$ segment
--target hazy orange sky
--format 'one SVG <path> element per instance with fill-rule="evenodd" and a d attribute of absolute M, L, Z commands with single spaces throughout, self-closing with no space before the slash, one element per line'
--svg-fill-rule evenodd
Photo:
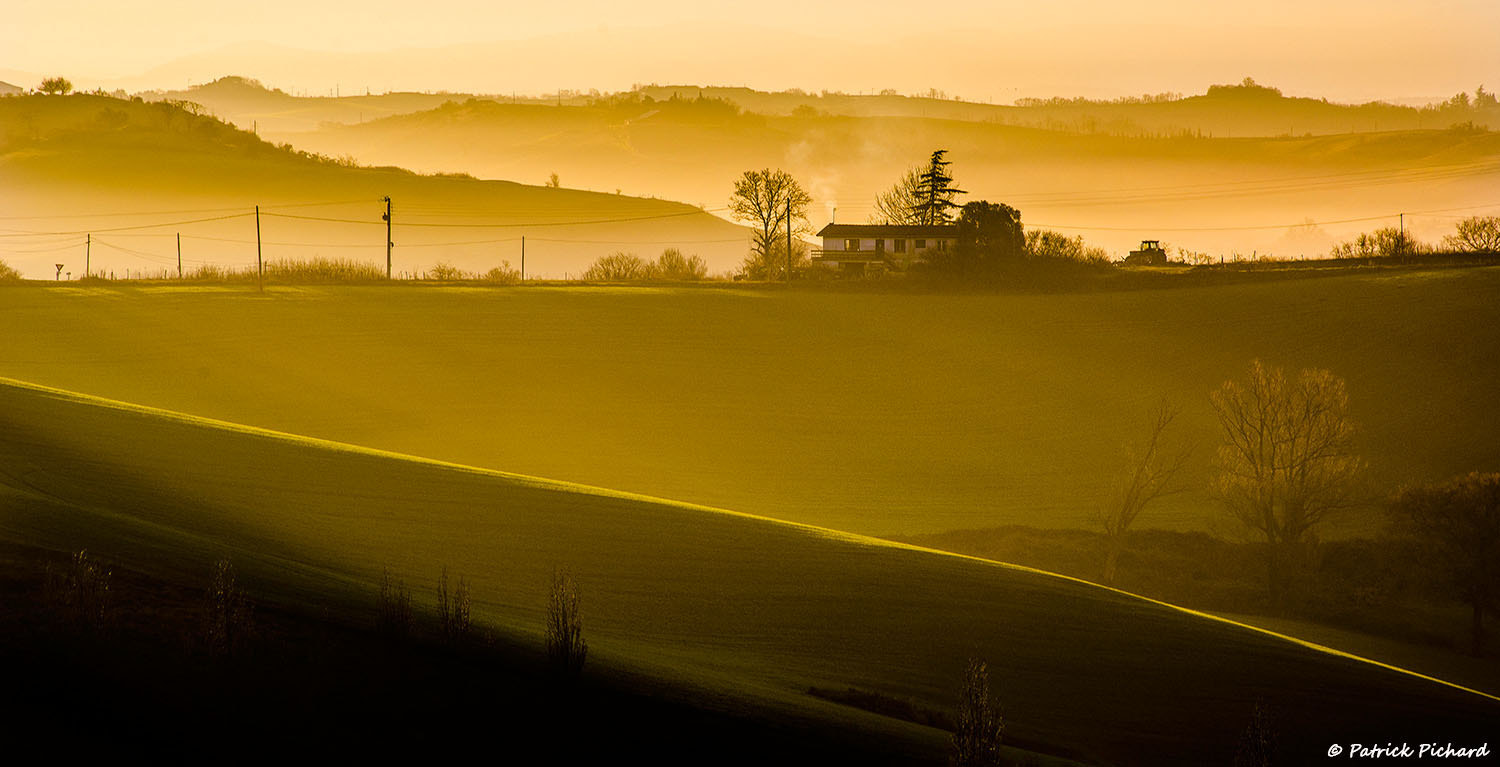
<path fill-rule="evenodd" d="M 859 90 L 892 87 L 907 92 L 936 88 L 974 99 L 1007 102 L 1018 96 L 1131 94 L 1164 91 L 1201 92 L 1207 84 L 1252 76 L 1293 93 L 1346 100 L 1422 98 L 1500 84 L 1500 4 L 1492 0 L 1266 0 L 1229 6 L 1197 0 L 1007 2 L 956 0 L 937 5 L 879 0 L 708 2 L 701 0 L 573 0 L 550 3 L 509 3 L 490 0 L 264 0 L 254 3 L 189 0 L 7 0 L 0 25 L 0 79 L 19 80 L 59 72 L 86 86 L 177 87 L 227 74 L 249 75 L 291 91 L 435 89 L 541 92 L 559 88 L 615 90 L 640 82 L 743 84 L 755 87 Z M 537 67 L 520 66 L 503 54 L 524 50 Z M 448 52 L 431 49 L 459 45 L 452 67 L 442 66 Z M 923 54 L 932 41 L 948 46 L 948 53 Z M 334 52 L 339 56 L 310 56 L 295 51 Z"/>

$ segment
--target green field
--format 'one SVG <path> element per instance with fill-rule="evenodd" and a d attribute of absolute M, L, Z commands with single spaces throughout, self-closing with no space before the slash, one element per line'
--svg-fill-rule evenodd
<path fill-rule="evenodd" d="M 1283 745 L 1296 759 L 1311 758 L 1333 742 L 1485 738 L 1500 709 L 1494 699 L 1226 622 L 1045 573 L 743 515 L 280 435 L 10 382 L 0 382 L 0 465 L 6 486 L 0 532 L 18 539 L 66 549 L 83 548 L 152 573 L 203 573 L 216 557 L 231 557 L 253 588 L 316 608 L 371 594 L 384 566 L 416 586 L 421 602 L 441 565 L 471 580 L 477 619 L 525 641 L 536 641 L 548 577 L 556 566 L 572 570 L 582 587 L 593 662 L 694 685 L 708 698 L 750 701 L 832 719 L 872 718 L 805 695 L 808 686 L 867 689 L 947 709 L 966 656 L 988 657 L 1008 715 L 1008 736 L 1096 763 L 1227 763 L 1254 700 L 1263 699 L 1279 713 Z M 889 720 L 882 726 L 937 749 L 942 734 Z"/>
<path fill-rule="evenodd" d="M 1500 466 L 1500 403 L 1493 394 L 1500 344 L 1500 268 L 1420 271 L 1374 271 L 1191 288 L 1042 295 L 960 295 L 718 288 L 580 288 L 272 287 L 263 295 L 238 287 L 117 286 L 0 288 L 0 375 L 235 422 L 467 464 L 632 491 L 868 534 L 907 534 L 1019 524 L 1053 527 L 1089 527 L 1123 444 L 1138 437 L 1151 406 L 1165 395 L 1184 408 L 1175 438 L 1195 446 L 1184 493 L 1149 509 L 1138 525 L 1234 534 L 1206 492 L 1218 432 L 1207 393 L 1257 357 L 1276 365 L 1325 367 L 1346 378 L 1375 499 L 1401 484 Z M 1373 532 L 1381 516 L 1374 508 L 1350 515 L 1333 534 Z"/>

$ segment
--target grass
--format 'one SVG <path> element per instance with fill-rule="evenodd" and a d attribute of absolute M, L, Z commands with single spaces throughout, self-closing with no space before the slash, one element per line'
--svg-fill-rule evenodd
<path fill-rule="evenodd" d="M 0 461 L 5 483 L 22 490 L 6 497 L 0 533 L 45 546 L 84 548 L 149 573 L 204 572 L 216 560 L 231 557 L 244 580 L 291 601 L 334 611 L 343 602 L 370 616 L 383 574 L 373 563 L 389 562 L 391 577 L 419 584 L 444 563 L 469 578 L 475 621 L 540 651 L 551 575 L 564 564 L 586 588 L 589 667 L 670 680 L 716 698 L 836 721 L 872 715 L 806 695 L 808 688 L 871 690 L 935 710 L 951 707 L 968 657 L 985 657 L 1006 705 L 1007 736 L 1103 762 L 1202 763 L 1228 761 L 1254 698 L 1264 698 L 1287 723 L 1283 744 L 1297 754 L 1321 753 L 1329 743 L 1425 737 L 1482 738 L 1500 709 L 1496 700 L 1231 623 L 1049 574 L 746 515 L 259 431 L 21 384 L 0 385 Z M 881 716 L 883 731 L 942 741 L 942 733 L 917 736 L 907 723 Z"/>
<path fill-rule="evenodd" d="M 891 738 L 861 727 L 831 727 L 817 720 L 789 721 L 763 709 L 713 710 L 666 686 L 640 690 L 631 681 L 593 674 L 571 688 L 565 701 L 555 694 L 538 658 L 512 645 L 485 641 L 458 646 L 437 636 L 393 637 L 370 629 L 368 620 L 341 620 L 322 611 L 256 599 L 257 633 L 246 637 L 251 651 L 226 657 L 202 652 L 201 633 L 202 592 L 210 572 L 186 579 L 159 578 L 127 568 L 114 568 L 117 626 L 106 638 L 75 622 L 69 606 L 52 601 L 38 587 L 48 573 L 71 568 L 66 554 L 0 540 L 0 656 L 7 662 L 7 685 L 27 693 L 0 698 L 0 713 L 11 749 L 36 750 L 66 742 L 69 760 L 195 762 L 206 753 L 230 752 L 223 761 L 243 763 L 302 760 L 428 763 L 472 758 L 475 732 L 508 755 L 547 754 L 561 763 L 594 764 L 624 760 L 701 766 L 704 750 L 735 744 L 716 764 L 826 764 L 848 759 L 865 764 L 942 764 L 941 755 L 908 738 Z"/>
<path fill-rule="evenodd" d="M 1149 410 L 1163 395 L 1183 406 L 1174 437 L 1196 447 L 1181 479 L 1190 490 L 1151 507 L 1139 526 L 1235 534 L 1206 491 L 1218 433 L 1207 394 L 1256 358 L 1287 367 L 1322 366 L 1345 378 L 1376 496 L 1397 486 L 1500 465 L 1500 404 L 1489 384 L 1500 377 L 1500 323 L 1500 268 L 1353 271 L 1309 278 L 1280 277 L 1184 288 L 1032 295 L 923 294 L 906 291 L 576 287 L 272 287 L 265 293 L 168 285 L 77 285 L 3 289 L 7 332 L 0 336 L 0 375 L 232 421 L 462 463 L 639 492 L 869 534 L 909 534 L 1018 524 L 1088 529 L 1123 445 L 1137 440 Z M 1368 534 L 1383 524 L 1373 509 L 1350 514 L 1331 535 Z"/>
<path fill-rule="evenodd" d="M 1470 657 L 1470 611 L 1450 593 L 1432 583 L 1423 563 L 1414 559 L 1406 545 L 1390 540 L 1350 539 L 1322 542 L 1311 568 L 1296 581 L 1284 612 L 1276 617 L 1267 597 L 1265 562 L 1257 544 L 1226 541 L 1198 533 L 1145 530 L 1130 533 L 1115 585 L 1124 590 L 1187 607 L 1220 614 L 1433 675 L 1500 695 L 1500 661 Z M 959 530 L 900 538 L 906 543 L 1018 564 L 1098 582 L 1108 547 L 1102 532 L 1011 526 L 978 530 Z"/>

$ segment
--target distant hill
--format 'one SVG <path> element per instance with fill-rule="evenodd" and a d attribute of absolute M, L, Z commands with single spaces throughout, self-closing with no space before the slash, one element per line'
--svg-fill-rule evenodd
<path fill-rule="evenodd" d="M 15 85 L 6 82 L 0 81 L 0 96 L 18 95 L 24 93 L 25 89 Z"/>
<path fill-rule="evenodd" d="M 1359 104 L 1330 103 L 1327 99 L 1285 97 L 1278 89 L 1250 82 L 1210 87 L 1205 94 L 1189 96 L 1168 93 L 1110 100 L 1075 98 L 1021 99 L 1014 105 L 994 105 L 957 100 L 935 94 L 910 96 L 887 92 L 875 96 L 830 92 L 815 94 L 796 91 L 768 92 L 736 87 L 646 86 L 636 92 L 660 100 L 672 98 L 715 98 L 729 101 L 748 111 L 772 115 L 789 115 L 799 110 L 815 110 L 835 115 L 920 117 L 985 122 L 1079 133 L 1142 137 L 1186 135 L 1221 137 L 1297 136 L 1443 128 L 1463 122 L 1500 129 L 1500 109 L 1490 96 L 1482 107 L 1477 99 L 1464 103 L 1453 101 L 1425 108 L 1378 102 Z"/>
<path fill-rule="evenodd" d="M 254 79 L 227 75 L 212 82 L 180 90 L 143 92 L 140 96 L 149 101 L 189 101 L 201 105 L 211 113 L 240 128 L 257 130 L 262 134 L 275 134 L 316 129 L 325 123 L 355 123 L 435 108 L 449 101 L 471 98 L 472 94 L 385 93 L 381 94 L 316 97 L 295 96 L 266 86 Z"/>
<path fill-rule="evenodd" d="M 1380 102 L 1345 104 L 1324 99 L 1283 96 L 1279 90 L 1250 82 L 1210 87 L 1206 93 L 1189 96 L 1167 93 L 1109 100 L 1077 98 L 1020 99 L 1015 106 L 962 101 L 937 94 L 904 96 L 891 91 L 867 95 L 836 92 L 809 93 L 798 90 L 770 92 L 741 87 L 686 85 L 645 85 L 625 94 L 604 95 L 573 92 L 554 96 L 508 96 L 453 92 L 296 96 L 245 77 L 227 76 L 189 89 L 141 93 L 147 100 L 189 100 L 242 128 L 257 123 L 263 132 L 277 133 L 314 130 L 325 123 L 354 123 L 434 108 L 450 101 L 461 102 L 477 96 L 503 102 L 585 107 L 603 100 L 648 97 L 656 101 L 708 98 L 728 101 L 745 111 L 777 117 L 812 111 L 845 116 L 917 117 L 1002 124 L 1067 132 L 1136 137 L 1180 136 L 1231 137 L 1299 136 L 1448 128 L 1458 123 L 1500 129 L 1500 109 L 1491 93 L 1465 94 L 1440 104 L 1421 107 Z"/>
<path fill-rule="evenodd" d="M 522 236 L 526 236 L 529 276 L 558 276 L 579 271 L 597 257 L 619 249 L 651 255 L 672 244 L 705 257 L 713 271 L 729 270 L 742 260 L 747 240 L 744 229 L 686 205 L 668 201 L 452 176 L 424 176 L 394 167 L 368 168 L 275 145 L 211 117 L 193 114 L 194 106 L 140 102 L 88 95 L 67 97 L 19 97 L 0 101 L 0 179 L 5 189 L 9 235 L 31 232 L 77 233 L 0 238 L 0 257 L 31 277 L 52 276 L 54 261 L 68 261 L 70 270 L 82 272 L 85 232 L 95 233 L 90 266 L 102 269 L 176 269 L 175 232 L 183 232 L 186 265 L 208 261 L 241 266 L 255 263 L 253 208 L 261 205 L 264 258 L 335 257 L 385 261 L 382 196 L 394 198 L 394 271 L 420 272 L 443 260 L 469 271 L 484 271 L 506 260 L 519 267 Z M 191 220 L 182 226 L 138 227 Z"/>

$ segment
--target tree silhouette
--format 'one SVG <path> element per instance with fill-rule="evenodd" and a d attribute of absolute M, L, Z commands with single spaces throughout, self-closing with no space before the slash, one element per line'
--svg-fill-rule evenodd
<path fill-rule="evenodd" d="M 956 728 L 951 740 L 951 753 L 950 764 L 954 767 L 992 767 L 1000 763 L 1000 746 L 1004 730 L 1004 722 L 1000 711 L 991 694 L 987 664 L 981 659 L 971 658 L 966 669 L 963 685 L 961 689 Z"/>
<path fill-rule="evenodd" d="M 870 218 L 870 223 L 878 225 L 915 225 L 921 223 L 918 211 L 922 206 L 924 199 L 921 192 L 921 183 L 923 168 L 917 167 L 909 170 L 889 189 L 875 197 L 875 209 Z"/>
<path fill-rule="evenodd" d="M 959 206 L 953 199 L 958 195 L 967 193 L 953 185 L 954 179 L 948 174 L 947 167 L 952 163 L 944 159 L 947 150 L 941 149 L 933 152 L 926 169 L 920 173 L 916 190 L 918 202 L 911 207 L 918 225 L 938 225 L 949 224 L 954 221 L 948 211 Z"/>
<path fill-rule="evenodd" d="M 1005 269 L 1021 262 L 1025 256 L 1025 236 L 1019 211 L 1007 205 L 985 201 L 974 201 L 964 205 L 957 222 L 955 248 L 928 254 L 928 260 L 937 271 L 960 277 L 992 278 Z"/>
<path fill-rule="evenodd" d="M 588 646 L 582 635 L 579 592 L 571 576 L 561 571 L 555 571 L 549 595 L 546 630 L 546 644 L 549 664 L 554 674 L 565 680 L 576 678 L 581 672 L 586 661 Z"/>
<path fill-rule="evenodd" d="M 1275 719 L 1271 710 L 1264 702 L 1258 700 L 1252 709 L 1250 722 L 1241 735 L 1233 763 L 1234 767 L 1272 767 L 1278 762 L 1278 738 Z"/>
<path fill-rule="evenodd" d="M 1302 562 L 1305 546 L 1315 540 L 1315 530 L 1331 515 L 1358 503 L 1356 483 L 1364 464 L 1354 453 L 1354 425 L 1349 415 L 1345 382 L 1327 370 L 1303 369 L 1294 380 L 1278 368 L 1266 367 L 1258 360 L 1252 361 L 1247 382 L 1227 381 L 1210 396 L 1225 436 L 1218 453 L 1218 473 L 1213 490 L 1232 516 L 1265 541 L 1268 592 L 1274 607 L 1283 607 L 1291 567 Z"/>
<path fill-rule="evenodd" d="M 1185 464 L 1189 452 L 1185 450 L 1170 453 L 1163 443 L 1163 435 L 1181 410 L 1164 400 L 1153 412 L 1150 426 L 1143 441 L 1127 449 L 1124 469 L 1108 502 L 1100 511 L 1100 524 L 1104 528 L 1107 547 L 1103 578 L 1105 585 L 1114 583 L 1119 558 L 1125 548 L 1125 538 L 1131 525 L 1148 504 L 1160 497 L 1185 490 L 1172 482 Z"/>
<path fill-rule="evenodd" d="M 1444 239 L 1444 245 L 1449 248 L 1468 252 L 1489 253 L 1500 252 L 1500 216 L 1475 216 L 1460 221 L 1456 226 L 1455 233 Z"/>
<path fill-rule="evenodd" d="M 1483 619 L 1485 611 L 1500 611 L 1500 474 L 1478 472 L 1443 483 L 1406 489 L 1398 495 L 1390 509 L 1397 531 L 1415 544 L 1417 559 L 1444 585 L 1450 588 L 1468 603 L 1472 611 L 1472 647 L 1475 655 L 1483 654 L 1485 633 Z"/>
<path fill-rule="evenodd" d="M 39 90 L 43 93 L 51 95 L 65 95 L 71 92 L 73 88 L 72 83 L 67 79 L 59 76 L 46 78 L 42 80 Z"/>
<path fill-rule="evenodd" d="M 765 279 L 774 279 L 779 268 L 789 279 L 790 273 L 786 271 L 784 238 L 808 230 L 806 210 L 812 199 L 791 175 L 782 170 L 763 169 L 758 171 L 747 171 L 736 181 L 729 207 L 734 218 L 749 221 L 758 226 L 753 235 L 752 260 L 764 263 L 771 272 Z M 771 258 L 781 245 L 782 264 L 774 263 Z"/>

